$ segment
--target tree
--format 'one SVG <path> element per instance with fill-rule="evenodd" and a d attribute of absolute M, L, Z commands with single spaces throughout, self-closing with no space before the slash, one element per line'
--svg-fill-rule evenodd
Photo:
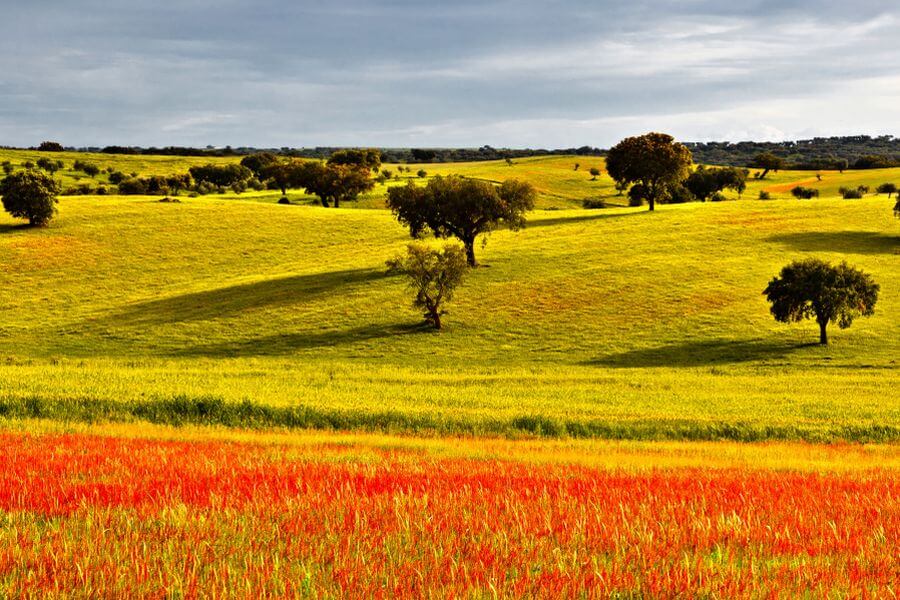
<path fill-rule="evenodd" d="M 304 187 L 306 169 L 304 161 L 296 160 L 281 161 L 277 160 L 264 165 L 258 175 L 261 179 L 273 181 L 281 191 L 283 197 L 289 188 Z"/>
<path fill-rule="evenodd" d="M 39 168 L 44 170 L 52 174 L 59 170 L 60 166 L 58 162 L 45 157 L 40 157 L 42 158 L 37 159 L 36 163 Z"/>
<path fill-rule="evenodd" d="M 762 169 L 762 172 L 759 178 L 764 180 L 766 176 L 771 170 L 777 172 L 784 168 L 784 160 L 770 152 L 765 152 L 755 155 L 749 166 L 752 168 Z"/>
<path fill-rule="evenodd" d="M 731 189 L 742 194 L 746 187 L 747 170 L 733 167 L 717 168 L 710 168 L 700 165 L 685 181 L 684 185 L 696 199 L 704 202 L 726 189 Z"/>
<path fill-rule="evenodd" d="M 165 178 L 165 185 L 176 197 L 182 189 L 188 188 L 191 186 L 192 182 L 190 174 L 186 173 L 185 174 L 173 175 Z"/>
<path fill-rule="evenodd" d="M 44 141 L 36 148 L 40 151 L 60 152 L 64 151 L 64 147 L 60 143 L 56 142 L 48 141 Z"/>
<path fill-rule="evenodd" d="M 475 240 L 479 235 L 490 232 L 502 223 L 514 231 L 525 225 L 525 211 L 533 209 L 536 196 L 536 192 L 530 184 L 516 180 L 507 180 L 499 187 L 487 182 L 452 175 L 435 177 L 424 187 L 416 187 L 411 180 L 404 186 L 388 189 L 387 205 L 402 224 L 408 226 L 413 237 L 420 237 L 429 229 L 439 238 L 455 237 L 463 242 L 468 264 L 473 267 L 477 265 L 474 250 Z"/>
<path fill-rule="evenodd" d="M 206 164 L 208 165 L 189 167 L 190 174 L 197 183 L 206 182 L 219 187 L 228 187 L 240 182 L 246 181 L 253 175 L 252 171 L 243 165 L 235 164 L 215 165 L 217 164 Z"/>
<path fill-rule="evenodd" d="M 340 202 L 354 200 L 362 193 L 371 190 L 374 186 L 374 181 L 369 178 L 369 170 L 340 164 L 324 164 L 317 162 L 306 162 L 299 174 L 299 180 L 309 192 L 319 197 L 323 207 L 329 207 L 331 202 L 336 209 L 340 206 Z"/>
<path fill-rule="evenodd" d="M 889 200 L 892 195 L 898 191 L 896 184 L 890 183 L 883 183 L 877 187 L 876 191 L 878 194 L 887 193 Z"/>
<path fill-rule="evenodd" d="M 90 163 L 84 163 L 82 166 L 82 171 L 90 177 L 94 178 L 100 173 L 100 169 L 97 165 Z"/>
<path fill-rule="evenodd" d="M 274 154 L 270 152 L 261 152 L 245 156 L 240 162 L 241 165 L 247 168 L 257 177 L 261 179 L 265 179 L 263 173 L 267 167 L 278 162 L 278 157 Z"/>
<path fill-rule="evenodd" d="M 2 162 L 2 169 L 5 175 L 10 175 L 14 171 L 14 167 L 11 161 L 7 160 Z"/>
<path fill-rule="evenodd" d="M 444 305 L 452 299 L 456 287 L 461 283 L 467 269 L 466 257 L 461 247 L 454 244 L 448 244 L 440 251 L 420 243 L 410 243 L 405 257 L 398 256 L 388 262 L 389 272 L 406 275 L 409 280 L 409 287 L 416 293 L 412 306 L 424 310 L 425 322 L 437 329 L 442 329 L 441 317 L 445 314 Z"/>
<path fill-rule="evenodd" d="M 340 150 L 332 154 L 326 163 L 329 165 L 339 165 L 355 167 L 359 169 L 366 169 L 371 171 L 380 168 L 382 161 L 382 156 L 380 151 L 376 149 L 371 148 L 367 149 L 348 149 Z"/>
<path fill-rule="evenodd" d="M 689 175 L 692 159 L 690 150 L 682 144 L 675 142 L 672 136 L 660 133 L 649 133 L 644 135 L 626 138 L 610 149 L 606 159 L 607 173 L 621 186 L 642 185 L 641 197 L 648 201 L 651 212 L 655 209 L 656 202 L 664 200 L 670 186 L 680 183 Z"/>
<path fill-rule="evenodd" d="M 601 174 L 601 172 L 599 168 L 594 167 L 590 168 L 589 173 L 592 177 L 592 180 L 596 180 Z"/>
<path fill-rule="evenodd" d="M 28 219 L 31 226 L 42 226 L 47 224 L 56 213 L 57 197 L 61 191 L 60 184 L 50 176 L 35 170 L 27 170 L 12 174 L 0 181 L 0 193 L 4 209 L 14 217 Z"/>
<path fill-rule="evenodd" d="M 419 169 L 421 170 L 418 170 L 417 175 L 419 178 L 423 178 L 427 177 L 427 171 L 423 169 Z"/>
<path fill-rule="evenodd" d="M 763 293 L 771 304 L 771 312 L 777 321 L 786 323 L 797 322 L 814 317 L 820 328 L 820 344 L 828 344 L 827 324 L 836 321 L 841 329 L 849 328 L 856 316 L 869 316 L 873 314 L 878 295 L 879 286 L 868 274 L 849 266 L 845 261 L 836 267 L 817 259 L 807 259 L 791 263 L 783 268 L 778 276 L 771 280 Z"/>

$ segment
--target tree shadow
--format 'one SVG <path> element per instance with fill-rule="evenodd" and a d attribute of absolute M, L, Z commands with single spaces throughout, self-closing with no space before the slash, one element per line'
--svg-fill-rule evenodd
<path fill-rule="evenodd" d="M 584 215 L 536 220 L 528 220 L 524 229 L 551 226 L 572 224 L 600 220 L 622 218 L 645 214 L 649 211 L 641 211 L 639 212 L 615 213 L 608 213 Z M 597 209 L 598 213 L 606 209 Z"/>
<path fill-rule="evenodd" d="M 769 237 L 768 241 L 784 244 L 801 251 L 832 252 L 839 252 L 861 254 L 877 254 L 892 253 L 900 249 L 900 236 L 883 234 L 878 232 L 856 231 L 845 231 L 843 232 L 807 232 L 780 234 Z"/>
<path fill-rule="evenodd" d="M 322 273 L 291 276 L 191 293 L 134 304 L 115 314 L 108 316 L 107 320 L 119 326 L 154 325 L 219 318 L 251 309 L 299 304 L 350 287 L 363 284 L 387 277 L 384 270 L 360 268 Z"/>
<path fill-rule="evenodd" d="M 679 343 L 652 348 L 638 349 L 612 354 L 588 361 L 582 364 L 615 368 L 670 367 L 697 367 L 721 365 L 777 359 L 785 359 L 794 351 L 807 347 L 818 346 L 814 343 L 793 344 L 787 343 L 776 343 L 765 340 L 711 340 Z"/>
<path fill-rule="evenodd" d="M 279 334 L 240 340 L 224 341 L 220 343 L 203 344 L 182 348 L 168 354 L 174 357 L 193 357 L 228 358 L 252 356 L 272 356 L 287 355 L 299 350 L 311 350 L 345 345 L 405 335 L 434 332 L 433 328 L 423 323 L 410 324 L 370 325 L 350 329 L 316 332 L 300 332 Z"/>
<path fill-rule="evenodd" d="M 19 231 L 22 231 L 30 229 L 39 229 L 27 223 L 5 223 L 0 225 L 0 236 L 4 233 Z"/>

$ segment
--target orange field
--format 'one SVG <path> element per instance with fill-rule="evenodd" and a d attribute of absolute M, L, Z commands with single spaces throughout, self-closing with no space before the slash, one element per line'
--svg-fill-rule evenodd
<path fill-rule="evenodd" d="M 722 466 L 696 466 L 686 445 L 595 443 L 597 464 L 572 464 L 553 447 L 554 460 L 541 460 L 541 441 L 430 440 L 317 434 L 238 440 L 242 436 L 199 433 L 182 440 L 166 436 L 99 435 L 90 431 L 30 433 L 10 430 L 0 434 L 0 520 L 0 597 L 67 597 L 74 595 L 114 597 L 347 597 L 593 596 L 698 597 L 829 595 L 882 597 L 896 594 L 900 571 L 900 482 L 894 469 L 877 466 L 897 458 L 890 447 L 862 447 L 846 453 L 829 447 L 705 444 L 700 452 L 721 452 Z M 757 455 L 767 466 L 774 456 L 793 454 L 814 468 L 747 466 Z M 626 467 L 603 466 L 603 454 L 617 454 Z"/>

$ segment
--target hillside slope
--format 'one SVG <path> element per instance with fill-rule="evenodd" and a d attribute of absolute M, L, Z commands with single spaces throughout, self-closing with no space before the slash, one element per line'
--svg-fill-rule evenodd
<path fill-rule="evenodd" d="M 522 232 L 497 231 L 479 253 L 486 266 L 471 273 L 449 312 L 446 332 L 423 332 L 402 281 L 384 276 L 384 261 L 401 250 L 409 237 L 386 211 L 271 205 L 209 197 L 168 205 L 145 199 L 76 197 L 63 199 L 59 217 L 48 229 L 30 230 L 0 219 L 0 356 L 0 396 L 9 414 L 120 410 L 107 404 L 201 399 L 313 410 L 287 420 L 292 424 L 509 432 L 520 430 L 634 437 L 896 437 L 900 404 L 895 395 L 900 337 L 900 232 L 886 199 L 743 202 L 667 206 L 653 214 L 639 209 L 536 211 Z M 831 348 L 815 347 L 815 325 L 784 326 L 771 320 L 761 290 L 784 263 L 805 256 L 848 261 L 872 273 L 883 288 L 876 315 L 834 335 Z"/>

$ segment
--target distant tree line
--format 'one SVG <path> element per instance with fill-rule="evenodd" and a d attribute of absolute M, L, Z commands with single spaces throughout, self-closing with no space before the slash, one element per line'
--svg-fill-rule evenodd
<path fill-rule="evenodd" d="M 807 140 L 776 142 L 725 142 L 685 143 L 698 163 L 737 166 L 751 166 L 758 155 L 768 153 L 781 159 L 785 169 L 814 170 L 868 169 L 900 166 L 900 139 L 893 136 L 846 136 L 842 137 L 819 137 Z"/>

